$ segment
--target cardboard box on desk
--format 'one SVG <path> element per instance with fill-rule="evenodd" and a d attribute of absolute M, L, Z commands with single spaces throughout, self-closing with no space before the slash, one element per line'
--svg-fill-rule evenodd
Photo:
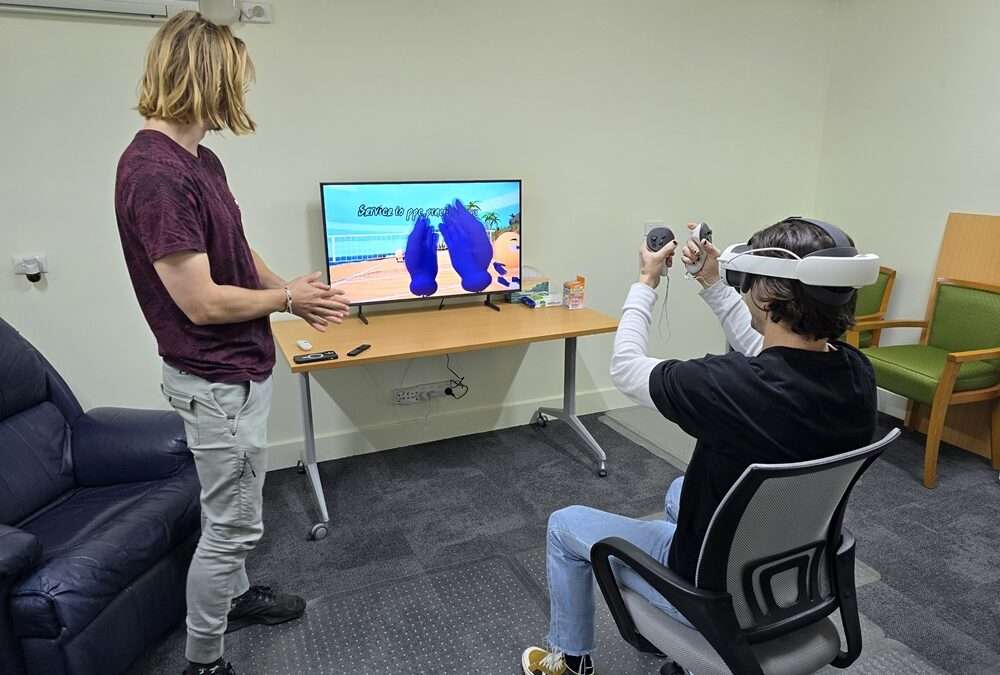
<path fill-rule="evenodd" d="M 585 281 L 584 277 L 578 275 L 575 280 L 563 283 L 563 300 L 562 304 L 568 309 L 580 309 L 584 307 Z"/>

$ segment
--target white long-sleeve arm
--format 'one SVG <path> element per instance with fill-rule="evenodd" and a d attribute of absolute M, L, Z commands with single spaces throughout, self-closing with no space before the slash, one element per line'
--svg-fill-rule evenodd
<path fill-rule="evenodd" d="M 737 291 L 720 280 L 711 286 L 702 289 L 699 293 L 720 321 L 728 344 L 737 351 L 747 356 L 756 356 L 763 348 L 763 336 L 752 327 L 750 312 Z"/>
<path fill-rule="evenodd" d="M 649 381 L 652 370 L 661 361 L 647 356 L 648 346 L 648 335 L 652 320 L 652 311 L 657 299 L 657 294 L 653 289 L 642 283 L 635 283 L 631 287 L 624 306 L 621 320 L 616 333 L 610 372 L 613 382 L 618 389 L 636 403 L 656 409 L 649 392 Z"/>

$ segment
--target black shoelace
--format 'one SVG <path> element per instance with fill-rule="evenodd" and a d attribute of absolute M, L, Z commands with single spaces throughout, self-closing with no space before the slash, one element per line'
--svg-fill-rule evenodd
<path fill-rule="evenodd" d="M 272 591 L 270 586 L 265 586 L 251 586 L 249 590 L 243 595 L 235 599 L 233 603 L 234 607 L 244 601 L 249 599 L 263 601 L 267 603 L 273 603 L 275 600 L 275 595 Z"/>

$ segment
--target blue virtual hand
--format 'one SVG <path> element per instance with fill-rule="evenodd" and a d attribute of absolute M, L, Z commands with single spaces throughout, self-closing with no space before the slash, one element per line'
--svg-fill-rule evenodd
<path fill-rule="evenodd" d="M 487 270 L 493 257 L 493 246 L 483 224 L 467 210 L 460 200 L 456 199 L 454 203 L 445 207 L 440 228 L 446 242 L 452 264 L 462 279 L 462 286 L 467 292 L 479 293 L 491 284 L 492 278 Z"/>
<path fill-rule="evenodd" d="M 417 219 L 407 241 L 405 253 L 405 264 L 411 278 L 410 291 L 416 296 L 429 296 L 435 293 L 438 287 L 436 280 L 436 276 L 438 272 L 438 260 L 437 251 L 438 235 L 430 225 L 429 219 L 422 214 Z"/>

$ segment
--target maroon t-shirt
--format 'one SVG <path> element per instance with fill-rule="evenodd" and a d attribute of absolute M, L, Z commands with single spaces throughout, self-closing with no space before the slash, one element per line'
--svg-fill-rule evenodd
<path fill-rule="evenodd" d="M 227 184 L 225 172 L 217 156 L 207 148 L 199 145 L 197 158 L 160 131 L 141 130 L 122 155 L 118 164 L 115 200 L 118 227 L 126 262 L 140 307 L 158 343 L 159 353 L 168 364 L 214 382 L 230 383 L 266 380 L 275 364 L 275 354 L 268 317 L 237 323 L 199 326 L 192 323 L 172 299 L 152 265 L 158 259 L 182 251 L 207 252 L 212 277 L 216 284 L 258 289 L 263 288 L 242 226 L 240 209 Z"/>

